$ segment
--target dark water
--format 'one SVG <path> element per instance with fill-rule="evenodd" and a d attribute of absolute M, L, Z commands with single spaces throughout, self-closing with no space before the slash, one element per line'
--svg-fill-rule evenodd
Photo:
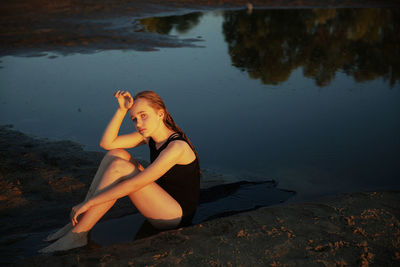
<path fill-rule="evenodd" d="M 207 180 L 227 182 L 274 179 L 280 182 L 280 187 L 297 191 L 299 196 L 304 198 L 340 192 L 385 189 L 400 189 L 398 162 L 400 158 L 400 36 L 399 9 L 349 9 L 336 9 L 254 10 L 251 14 L 245 11 L 224 11 L 144 19 L 139 21 L 147 31 L 201 40 L 195 44 L 203 47 L 165 48 L 151 52 L 139 52 L 129 48 L 68 54 L 52 50 L 42 57 L 30 57 L 2 56 L 0 64 L 0 124 L 14 124 L 16 129 L 42 137 L 73 140 L 83 144 L 89 149 L 99 150 L 98 143 L 105 127 L 117 106 L 112 94 L 115 90 L 123 88 L 135 92 L 147 89 L 155 90 L 162 96 L 174 118 L 196 145 Z M 131 151 L 138 157 L 148 159 L 147 147 Z M 122 127 L 122 132 L 134 131 L 133 124 L 127 120 Z"/>
<path fill-rule="evenodd" d="M 190 47 L 162 48 L 157 51 L 141 52 L 146 45 L 139 44 L 129 45 L 136 37 L 129 39 L 126 33 L 129 42 L 106 40 L 106 45 L 96 46 L 96 38 L 92 38 L 84 48 L 48 45 L 48 50 L 29 48 L 29 58 L 1 51 L 0 66 L 0 124 L 13 124 L 16 129 L 42 137 L 73 140 L 83 144 L 90 150 L 100 150 L 98 143 L 105 127 L 117 106 L 112 94 L 115 90 L 123 88 L 135 92 L 148 89 L 154 90 L 162 96 L 174 118 L 196 145 L 203 169 L 203 182 L 205 186 L 246 180 L 253 181 L 275 181 L 256 186 L 243 186 L 234 193 L 200 205 L 194 222 L 198 223 L 211 217 L 273 204 L 292 199 L 293 193 L 282 188 L 297 191 L 296 198 L 300 200 L 340 192 L 388 189 L 400 189 L 399 169 L 400 153 L 400 9 L 287 9 L 243 11 L 223 11 L 141 19 L 126 17 L 107 20 L 107 31 L 116 26 L 118 35 L 133 25 L 136 31 L 144 30 L 168 36 L 168 43 L 177 40 L 196 40 Z M 92 240 L 102 246 L 132 240 L 144 219 L 139 213 L 122 218 L 103 222 L 96 225 L 92 232 Z M 47 235 L 47 231 L 4 237 L 12 242 L 0 253 L 13 261 L 36 254 L 37 250 L 45 245 L 41 240 Z M 136 157 L 148 159 L 147 147 L 131 150 Z M 82 28 L 100 33 L 100 21 Z M 133 124 L 127 119 L 122 128 L 122 132 L 134 131 Z"/>

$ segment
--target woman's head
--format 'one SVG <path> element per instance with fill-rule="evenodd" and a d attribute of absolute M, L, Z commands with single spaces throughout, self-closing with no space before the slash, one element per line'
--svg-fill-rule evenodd
<path fill-rule="evenodd" d="M 159 95 L 152 91 L 143 91 L 138 93 L 134 97 L 134 104 L 130 111 L 131 117 L 133 117 L 136 119 L 135 125 L 138 131 L 140 131 L 141 127 L 140 123 L 143 115 L 143 120 L 149 120 L 149 124 L 148 124 L 151 129 L 144 129 L 142 134 L 145 136 L 150 134 L 150 130 L 152 131 L 156 130 L 157 124 L 157 120 L 161 120 L 167 128 L 173 131 L 181 134 L 186 140 L 195 152 L 195 150 L 193 146 L 185 134 L 177 125 L 174 121 L 172 117 L 166 107 L 163 101 Z M 135 117 L 133 115 L 134 112 L 136 116 Z"/>
<path fill-rule="evenodd" d="M 137 131 L 145 137 L 149 137 L 152 136 L 165 126 L 163 120 L 164 112 L 160 109 L 155 109 L 151 106 L 149 101 L 143 98 L 141 98 L 134 101 L 134 105 L 130 108 L 129 113 Z"/>
<path fill-rule="evenodd" d="M 159 95 L 152 91 L 143 91 L 138 93 L 134 97 L 134 105 L 130 112 L 132 118 L 133 112 L 137 113 L 144 118 L 148 119 L 152 117 L 156 118 L 159 120 L 161 119 L 165 126 L 169 129 L 173 131 L 178 130 L 173 126 L 176 126 L 172 119 L 172 118 L 167 110 L 163 101 Z M 135 123 L 139 123 L 140 128 L 140 117 L 138 117 Z M 138 113 L 142 112 L 141 114 Z"/>

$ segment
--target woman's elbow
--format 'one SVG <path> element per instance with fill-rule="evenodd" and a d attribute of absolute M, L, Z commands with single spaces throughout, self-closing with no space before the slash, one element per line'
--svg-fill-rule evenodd
<path fill-rule="evenodd" d="M 112 149 L 110 145 L 104 142 L 100 141 L 99 146 L 104 149 L 107 150 L 111 150 Z"/>

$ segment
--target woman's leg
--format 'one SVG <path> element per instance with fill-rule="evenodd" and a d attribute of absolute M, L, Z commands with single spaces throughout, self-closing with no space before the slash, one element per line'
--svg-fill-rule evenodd
<path fill-rule="evenodd" d="M 89 199 L 96 191 L 106 170 L 107 170 L 111 162 L 116 159 L 123 159 L 132 162 L 135 166 L 139 166 L 140 169 L 144 168 L 135 161 L 133 157 L 126 151 L 122 149 L 115 149 L 107 152 L 102 160 L 96 173 L 93 179 L 86 196 L 85 200 Z M 54 233 L 47 236 L 43 241 L 51 242 L 61 237 L 73 228 L 72 223 L 69 223 Z"/>
<path fill-rule="evenodd" d="M 109 167 L 105 172 L 101 181 L 95 192 L 96 193 L 106 188 L 127 178 L 128 177 L 132 177 L 139 173 L 140 171 L 139 167 L 134 165 L 130 162 L 120 158 L 114 160 Z M 114 204 L 117 200 L 113 200 L 92 207 L 86 212 L 82 215 L 77 224 L 72 231 L 76 233 L 84 232 L 88 232 L 100 219 Z"/>
<path fill-rule="evenodd" d="M 165 229 L 176 227 L 180 223 L 182 215 L 182 210 L 178 202 L 173 198 L 157 184 L 153 182 L 136 192 L 130 194 L 129 196 L 138 209 L 156 228 Z M 41 250 L 41 252 L 51 252 L 61 250 L 66 250 L 86 245 L 87 243 L 87 233 L 108 210 L 116 201 L 110 201 L 90 208 L 79 220 L 78 224 L 64 236 L 51 245 Z M 110 165 L 105 172 L 96 192 L 116 182 L 120 181 L 126 177 L 132 177 L 141 171 L 141 165 L 135 165 L 130 161 L 119 159 L 115 159 Z"/>
<path fill-rule="evenodd" d="M 96 173 L 91 185 L 85 198 L 85 200 L 89 199 L 97 190 L 102 178 L 103 177 L 105 172 L 109 167 L 110 163 L 114 161 L 116 159 L 122 159 L 132 163 L 133 165 L 141 171 L 143 168 L 126 150 L 122 149 L 115 149 L 107 152 L 100 165 Z"/>
<path fill-rule="evenodd" d="M 122 149 L 115 149 L 107 152 L 105 156 L 101 162 L 96 174 L 93 179 L 85 199 L 86 200 L 92 196 L 96 192 L 105 186 L 113 180 L 115 181 L 115 178 L 110 178 L 110 175 L 105 175 L 106 171 L 110 169 L 110 164 L 117 159 L 122 159 L 126 161 L 131 162 L 138 170 L 142 170 L 144 168 L 140 164 L 135 161 L 133 157 L 126 151 Z M 72 223 L 69 223 L 56 232 L 48 236 L 44 241 L 53 241 L 63 236 L 67 233 L 73 228 Z M 102 178 L 107 177 L 107 180 Z"/>
<path fill-rule="evenodd" d="M 179 225 L 183 214 L 182 209 L 179 203 L 161 187 L 156 183 L 154 182 L 131 194 L 129 196 L 131 200 L 136 207 L 147 219 L 155 228 L 162 229 L 167 229 L 174 228 Z"/>

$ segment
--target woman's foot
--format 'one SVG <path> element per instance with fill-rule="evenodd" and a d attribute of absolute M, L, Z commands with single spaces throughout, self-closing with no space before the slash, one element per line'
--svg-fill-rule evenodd
<path fill-rule="evenodd" d="M 75 233 L 71 231 L 69 231 L 69 232 L 52 244 L 38 251 L 41 253 L 49 253 L 57 251 L 62 251 L 69 250 L 75 248 L 81 247 L 87 245 L 88 241 L 88 237 L 87 236 L 88 232 Z"/>
<path fill-rule="evenodd" d="M 56 232 L 49 235 L 44 239 L 44 241 L 49 242 L 55 241 L 63 236 L 71 230 L 73 229 L 73 227 L 72 223 L 68 223 L 68 224 L 64 226 L 64 227 L 60 229 Z"/>

